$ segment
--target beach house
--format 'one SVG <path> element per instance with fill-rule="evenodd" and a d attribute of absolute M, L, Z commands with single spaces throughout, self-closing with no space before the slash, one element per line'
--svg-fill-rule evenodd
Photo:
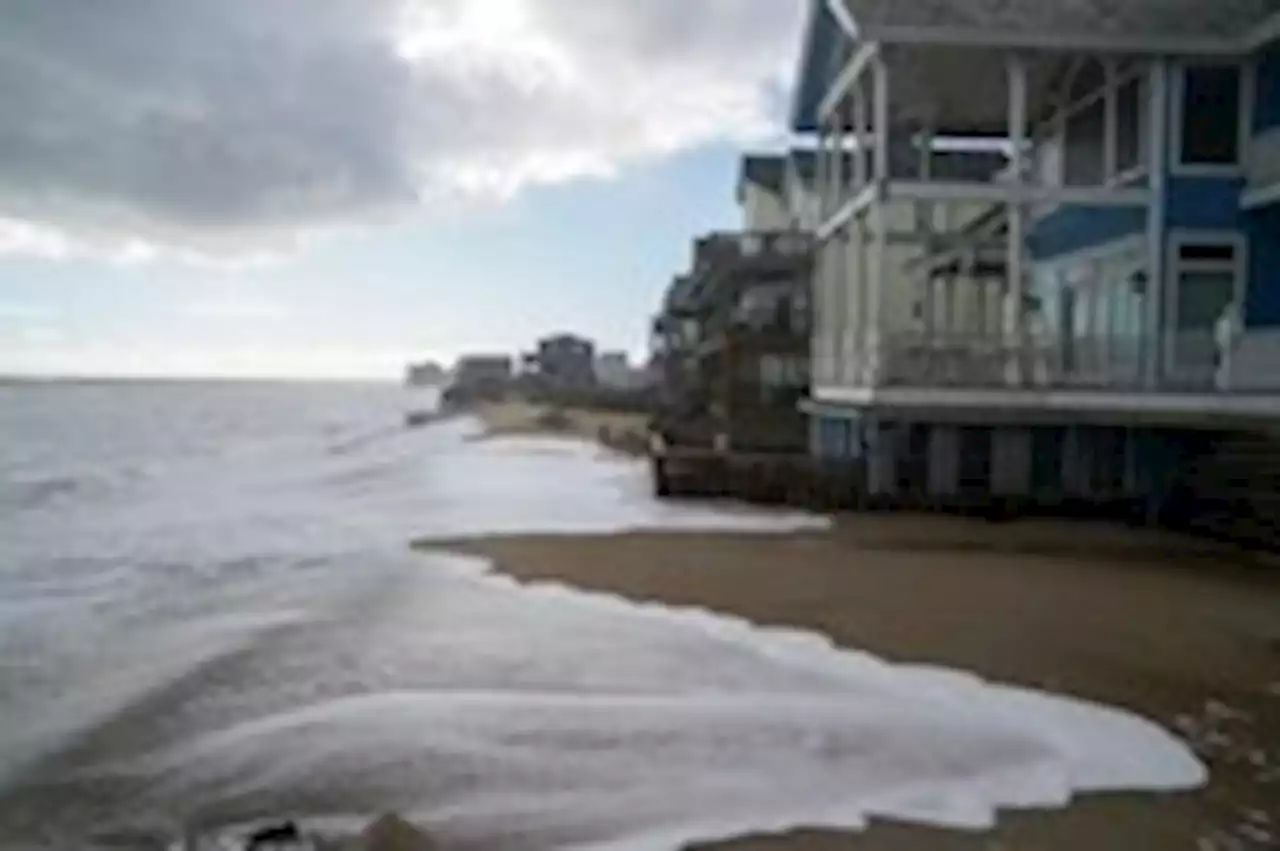
<path fill-rule="evenodd" d="M 596 347 L 592 340 L 570 333 L 558 333 L 537 340 L 537 351 L 524 359 L 527 366 L 533 369 L 542 386 L 548 389 L 565 390 L 581 390 L 590 389 L 596 385 Z"/>
<path fill-rule="evenodd" d="M 693 241 L 690 268 L 673 279 L 652 326 L 651 347 L 658 370 L 656 394 L 661 404 L 656 427 L 673 449 L 702 454 L 802 452 L 807 442 L 807 422 L 797 406 L 809 391 L 810 301 L 812 239 L 791 212 L 788 156 L 784 154 L 753 154 L 743 157 L 737 186 L 742 228 L 706 234 Z"/>
<path fill-rule="evenodd" d="M 1262 429 L 1280 417 L 1280 0 L 941 0 L 812 0 L 791 114 L 793 131 L 816 142 L 817 248 L 814 282 L 814 386 L 807 402 L 813 451 L 823 457 L 865 459 L 868 495 L 951 503 L 964 499 L 1135 501 L 1149 508 L 1165 503 L 1177 477 L 1229 434 Z M 941 167 L 959 153 L 966 167 Z"/>

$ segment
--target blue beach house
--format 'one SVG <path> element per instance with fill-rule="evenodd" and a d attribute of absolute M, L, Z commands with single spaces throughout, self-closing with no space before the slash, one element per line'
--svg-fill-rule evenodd
<path fill-rule="evenodd" d="M 814 386 L 807 402 L 813 451 L 821 456 L 865 459 L 867 495 L 948 503 L 961 497 L 1161 503 L 1176 477 L 1231 432 L 1265 430 L 1280 420 L 1280 0 L 811 0 L 794 100 L 791 129 L 817 148 L 818 246 L 814 286 Z M 981 154 L 987 168 L 940 168 L 945 161 Z"/>

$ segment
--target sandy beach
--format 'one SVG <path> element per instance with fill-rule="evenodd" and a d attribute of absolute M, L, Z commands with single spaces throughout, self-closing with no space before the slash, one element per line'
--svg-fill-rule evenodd
<path fill-rule="evenodd" d="M 1089 797 L 1060 812 L 1007 814 L 993 833 L 965 834 L 881 823 L 863 835 L 812 833 L 735 841 L 731 848 L 981 849 L 1075 851 L 1082 849 L 1276 848 L 1280 838 L 1280 579 L 1273 571 L 1190 540 L 1114 527 L 1038 521 L 1004 525 L 937 517 L 864 516 L 841 519 L 832 532 L 762 537 L 715 534 L 634 534 L 598 537 L 520 537 L 424 544 L 488 557 L 504 572 L 526 582 L 555 581 L 638 600 L 707 608 L 761 623 L 817 630 L 846 647 L 868 651 L 893 661 L 934 664 L 968 670 L 986 678 L 1098 701 L 1133 710 L 1187 736 L 1212 770 L 1211 784 L 1198 793 L 1163 797 L 1117 795 Z"/>
<path fill-rule="evenodd" d="M 644 452 L 647 417 L 643 414 L 574 408 L 560 409 L 519 401 L 481 404 L 469 412 L 483 423 L 484 431 L 478 439 L 482 440 L 520 436 L 538 436 L 577 439 L 605 443 L 608 448 L 628 454 L 640 454 Z"/>

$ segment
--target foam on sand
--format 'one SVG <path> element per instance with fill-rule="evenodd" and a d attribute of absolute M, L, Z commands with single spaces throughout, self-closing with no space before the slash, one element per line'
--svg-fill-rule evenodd
<path fill-rule="evenodd" d="M 536 848 L 669 849 L 691 842 L 806 826 L 859 830 L 876 817 L 964 829 L 988 828 L 1003 808 L 1062 807 L 1082 791 L 1190 789 L 1205 782 L 1205 770 L 1185 746 L 1156 725 L 1119 710 L 983 681 L 963 672 L 893 665 L 866 654 L 838 649 L 821 635 L 760 627 L 704 611 L 643 605 L 553 585 L 521 586 L 469 559 L 429 555 L 396 591 L 404 613 L 417 612 L 418 627 L 407 634 L 408 618 L 369 630 L 374 655 L 397 661 L 374 682 L 331 699 L 282 705 L 270 713 L 205 711 L 238 717 L 161 752 L 98 766 L 97 779 L 127 784 L 147 777 L 146 811 L 182 813 L 190 821 L 235 823 L 280 813 L 326 816 L 396 810 L 448 843 L 456 842 Z M 273 690 L 265 681 L 254 686 L 256 695 Z"/>
<path fill-rule="evenodd" d="M 445 846 L 538 849 L 672 849 L 685 843 L 800 826 L 858 828 L 876 816 L 967 829 L 985 828 L 1007 807 L 1061 807 L 1081 791 L 1189 789 L 1204 783 L 1205 770 L 1179 741 L 1147 721 L 1110 708 L 988 683 L 964 672 L 898 665 L 834 646 L 820 635 L 760 627 L 709 612 L 639 604 L 550 584 L 524 587 L 474 559 L 406 552 L 407 539 L 533 532 L 594 533 L 671 528 L 765 532 L 824 527 L 825 519 L 654 501 L 641 463 L 608 455 L 587 444 L 529 439 L 472 443 L 464 421 L 363 439 L 268 441 L 266 450 L 176 455 L 165 469 L 112 496 L 57 509 L 33 508 L 16 534 L 1 539 L 4 724 L 0 724 L 0 836 L 16 847 L 93 848 L 93 836 L 166 838 L 288 818 L 360 829 L 379 813 L 396 812 L 423 826 Z"/>

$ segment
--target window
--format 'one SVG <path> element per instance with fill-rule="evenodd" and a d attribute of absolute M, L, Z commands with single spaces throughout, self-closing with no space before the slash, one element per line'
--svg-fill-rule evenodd
<path fill-rule="evenodd" d="M 1124 174 L 1140 167 L 1145 161 L 1143 154 L 1143 121 L 1146 106 L 1143 79 L 1139 76 L 1120 86 L 1116 93 L 1116 167 L 1118 174 Z"/>
<path fill-rule="evenodd" d="M 1110 72 L 1097 63 L 1089 62 L 1081 67 L 1071 88 L 1071 101 L 1050 121 L 1054 131 L 1038 143 L 1038 178 L 1044 185 L 1101 186 L 1132 181 L 1139 176 L 1147 161 L 1144 139 L 1148 135 L 1149 87 L 1146 63 L 1117 62 Z"/>
<path fill-rule="evenodd" d="M 1178 275 L 1177 310 L 1177 330 L 1182 332 L 1193 331 L 1206 331 L 1214 327 L 1233 300 L 1235 284 L 1234 271 L 1225 269 L 1220 271 L 1200 270 L 1183 270 Z"/>
<path fill-rule="evenodd" d="M 1105 141 L 1106 105 L 1100 97 L 1067 118 L 1066 127 L 1065 152 L 1065 184 L 1071 186 L 1095 186 L 1105 182 Z"/>
<path fill-rule="evenodd" d="M 1201 242 L 1186 242 L 1179 246 L 1177 254 L 1177 308 L 1176 321 L 1178 331 L 1211 329 L 1235 298 L 1237 266 L 1237 247 L 1229 243 Z"/>
<path fill-rule="evenodd" d="M 1192 243 L 1179 246 L 1178 256 L 1180 261 L 1188 263 L 1205 261 L 1210 262 L 1218 261 L 1228 264 L 1232 264 L 1236 256 L 1236 246 L 1228 244 Z"/>
<path fill-rule="evenodd" d="M 1185 165 L 1237 165 L 1240 159 L 1242 119 L 1241 67 L 1235 65 L 1186 67 L 1182 76 L 1180 143 L 1180 162 Z"/>

